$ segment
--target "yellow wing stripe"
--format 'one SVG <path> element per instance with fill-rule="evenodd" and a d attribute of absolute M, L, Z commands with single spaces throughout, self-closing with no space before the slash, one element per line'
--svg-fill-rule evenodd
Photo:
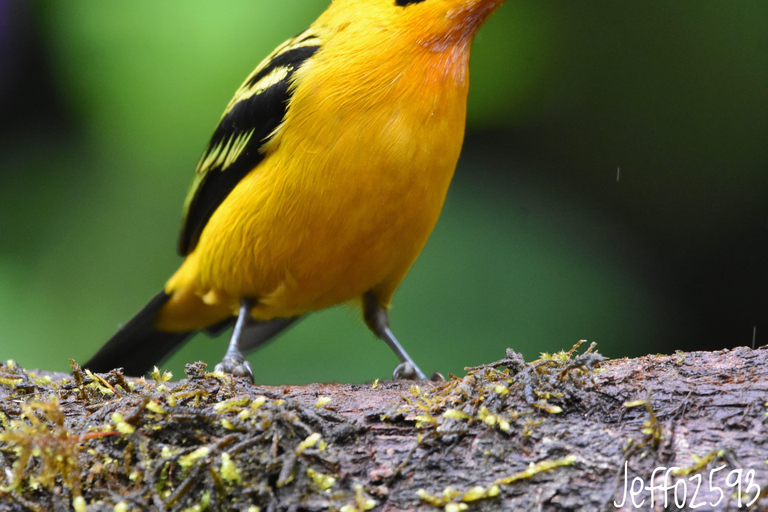
<path fill-rule="evenodd" d="M 235 162 L 245 148 L 252 136 L 255 130 L 251 130 L 241 134 L 234 140 L 232 147 L 222 165 L 222 169 L 226 169 Z"/>
<path fill-rule="evenodd" d="M 271 64 L 277 57 L 286 52 L 299 48 L 314 46 L 320 45 L 320 39 L 316 36 L 309 34 L 309 29 L 294 38 L 286 41 L 279 46 L 258 65 L 241 86 L 230 101 L 221 117 L 223 118 L 240 102 L 260 93 L 284 79 L 292 69 L 292 66 L 281 66 L 272 71 L 255 84 L 250 84 L 249 82 Z"/>
<path fill-rule="evenodd" d="M 262 78 L 256 83 L 252 85 L 245 84 L 239 89 L 227 106 L 222 117 L 226 116 L 239 102 L 246 100 L 254 96 L 262 93 L 269 88 L 277 84 L 286 78 L 292 69 L 292 66 L 283 66 L 275 69 Z"/>
<path fill-rule="evenodd" d="M 278 66 L 253 84 L 249 83 L 253 78 L 263 71 L 280 55 L 293 49 L 320 45 L 320 39 L 310 34 L 308 30 L 285 42 L 279 46 L 266 58 L 257 67 L 249 76 L 231 99 L 221 117 L 226 117 L 238 104 L 264 92 L 271 87 L 285 80 L 293 69 L 293 65 Z M 223 171 L 234 163 L 243 151 L 255 131 L 251 130 L 220 141 L 206 152 L 199 162 L 195 173 L 203 174 L 214 168 L 218 168 Z"/>
<path fill-rule="evenodd" d="M 239 133 L 236 137 L 230 137 L 221 141 L 213 147 L 206 153 L 205 157 L 197 166 L 196 173 L 200 174 L 204 173 L 213 168 L 219 167 L 223 171 L 235 162 L 245 148 L 255 130 Z"/>
<path fill-rule="evenodd" d="M 263 148 L 256 147 L 272 136 L 286 113 L 291 92 L 290 87 L 295 70 L 320 49 L 321 41 L 311 28 L 281 45 L 259 64 L 238 89 L 221 116 L 221 120 L 196 168 L 194 178 L 185 201 L 184 218 L 179 244 L 179 253 L 187 254 L 194 249 L 203 228 L 214 211 L 236 184 L 263 159 Z"/>

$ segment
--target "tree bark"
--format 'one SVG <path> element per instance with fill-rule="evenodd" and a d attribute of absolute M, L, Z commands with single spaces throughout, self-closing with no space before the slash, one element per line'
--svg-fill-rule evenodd
<path fill-rule="evenodd" d="M 74 376 L 39 372 L 33 375 L 14 365 L 0 365 L 0 403 L 4 428 L 0 435 L 0 465 L 3 469 L 0 510 L 113 510 L 382 511 L 528 511 L 665 510 L 701 510 L 768 510 L 768 443 L 765 402 L 768 398 L 768 350 L 743 348 L 605 361 L 595 352 L 558 354 L 529 363 L 510 350 L 503 360 L 469 370 L 466 377 L 442 383 L 386 382 L 362 385 L 255 386 L 243 380 L 205 372 L 203 363 L 187 366 L 188 378 L 175 384 L 162 378 L 126 379 L 118 370 L 95 377 L 73 364 Z"/>

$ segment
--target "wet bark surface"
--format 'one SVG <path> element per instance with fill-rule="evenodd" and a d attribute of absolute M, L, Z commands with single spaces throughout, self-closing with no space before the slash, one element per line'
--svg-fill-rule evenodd
<path fill-rule="evenodd" d="M 126 379 L 117 371 L 94 376 L 74 365 L 74 375 L 28 372 L 14 365 L 0 365 L 0 410 L 4 414 L 0 436 L 0 510 L 127 510 L 360 511 L 366 510 L 525 511 L 665 510 L 688 510 L 768 510 L 768 444 L 766 408 L 768 397 L 768 350 L 739 348 L 717 352 L 701 352 L 605 361 L 595 352 L 556 354 L 528 363 L 510 350 L 502 360 L 470 370 L 464 378 L 441 383 L 385 382 L 364 385 L 316 384 L 301 386 L 261 386 L 206 371 L 201 363 L 187 366 L 187 380 L 163 382 L 167 377 Z"/>

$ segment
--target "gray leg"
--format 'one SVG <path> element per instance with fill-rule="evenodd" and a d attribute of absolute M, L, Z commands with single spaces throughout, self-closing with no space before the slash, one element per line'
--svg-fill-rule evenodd
<path fill-rule="evenodd" d="M 379 304 L 378 300 L 372 292 L 368 292 L 363 296 L 364 319 L 371 330 L 381 339 L 385 341 L 401 362 L 396 368 L 393 374 L 393 379 L 423 380 L 427 380 L 425 375 L 403 348 L 394 336 L 390 329 L 386 309 Z"/>
<path fill-rule="evenodd" d="M 247 377 L 254 383 L 254 378 L 251 366 L 249 362 L 245 360 L 241 349 L 242 347 L 241 341 L 243 336 L 243 332 L 247 324 L 251 319 L 250 312 L 256 302 L 251 299 L 242 299 L 237 321 L 234 328 L 227 351 L 221 363 L 216 365 L 215 370 L 231 374 L 236 376 Z"/>

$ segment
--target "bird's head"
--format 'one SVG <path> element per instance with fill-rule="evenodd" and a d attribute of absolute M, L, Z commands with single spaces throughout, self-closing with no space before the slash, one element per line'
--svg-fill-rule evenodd
<path fill-rule="evenodd" d="M 352 28 L 357 31 L 366 31 L 376 33 L 387 32 L 397 37 L 415 41 L 419 44 L 440 51 L 452 46 L 469 44 L 477 31 L 485 21 L 505 0 L 334 0 L 324 17 L 334 22 L 338 28 Z"/>

